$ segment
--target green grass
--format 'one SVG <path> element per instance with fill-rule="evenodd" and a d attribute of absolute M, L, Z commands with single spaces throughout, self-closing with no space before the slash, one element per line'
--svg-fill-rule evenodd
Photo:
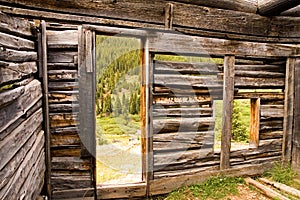
<path fill-rule="evenodd" d="M 188 199 L 193 200 L 202 200 L 211 199 L 215 200 L 224 198 L 228 195 L 236 195 L 238 194 L 238 190 L 237 186 L 240 184 L 245 184 L 244 178 L 238 177 L 237 177 L 215 176 L 217 177 L 212 177 L 208 179 L 204 182 L 200 184 L 194 185 L 188 187 L 184 187 L 176 190 L 172 192 L 166 196 L 165 197 L 155 198 L 157 200 L 184 200 Z"/>
<path fill-rule="evenodd" d="M 288 185 L 292 185 L 294 181 L 293 181 L 297 174 L 294 172 L 290 165 L 286 165 L 279 162 L 276 162 L 272 168 L 268 170 L 264 173 L 264 176 L 276 182 L 277 182 Z"/>

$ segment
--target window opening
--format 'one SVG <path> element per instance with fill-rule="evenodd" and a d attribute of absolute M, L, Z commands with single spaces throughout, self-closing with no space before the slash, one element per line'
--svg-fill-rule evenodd
<path fill-rule="evenodd" d="M 97 141 L 96 166 L 97 184 L 120 184 L 142 182 L 142 165 L 141 142 L 141 111 L 140 107 L 141 65 L 141 58 L 140 51 L 141 43 L 139 39 L 135 38 L 127 37 L 110 36 L 96 35 L 96 42 L 96 111 L 96 133 Z"/>

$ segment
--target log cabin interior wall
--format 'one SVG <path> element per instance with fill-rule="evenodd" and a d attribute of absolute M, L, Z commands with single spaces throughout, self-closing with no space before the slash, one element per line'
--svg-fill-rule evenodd
<path fill-rule="evenodd" d="M 0 197 L 13 195 L 17 198 L 23 196 L 29 199 L 34 198 L 41 192 L 46 164 L 49 177 L 46 181 L 49 196 L 53 199 L 95 197 L 99 199 L 141 196 L 165 193 L 183 185 L 196 183 L 221 172 L 231 175 L 253 175 L 262 173 L 274 161 L 278 161 L 282 158 L 288 161 L 297 169 L 300 162 L 298 120 L 300 109 L 297 102 L 300 91 L 297 77 L 299 65 L 300 20 L 298 11 L 287 11 L 295 17 L 282 16 L 272 17 L 264 17 L 256 14 L 257 4 L 247 1 L 240 3 L 219 4 L 213 1 L 154 1 L 102 1 L 38 1 L 1 0 L 1 35 L 0 39 L 1 49 L 0 109 L 1 119 L 0 133 L 1 159 L 1 176 L 5 181 L 1 184 Z M 153 113 L 153 148 L 153 172 L 146 185 L 137 185 L 114 188 L 112 187 L 96 189 L 94 177 L 94 159 L 84 153 L 84 148 L 77 127 L 79 123 L 78 59 L 79 35 L 78 27 L 84 24 L 132 28 L 153 28 L 158 30 L 171 29 L 183 34 L 178 47 L 185 47 L 192 41 L 202 43 L 205 49 L 215 49 L 210 55 L 224 59 L 224 64 L 199 63 L 192 65 L 188 63 L 180 63 L 150 59 L 153 72 Z M 256 147 L 243 150 L 231 150 L 226 146 L 222 147 L 222 153 L 213 151 L 214 121 L 213 104 L 214 100 L 223 99 L 224 91 L 223 86 L 227 76 L 233 77 L 231 98 L 259 100 L 259 136 L 256 141 Z M 44 133 L 42 127 L 43 120 L 41 83 L 38 79 L 37 37 L 28 29 L 33 25 L 20 17 L 31 20 L 46 20 L 45 34 L 47 41 L 47 68 L 48 96 L 49 126 L 50 148 L 48 163 L 45 158 Z M 168 54 L 166 41 L 178 39 L 160 33 L 152 40 L 151 59 L 157 54 Z M 173 82 L 191 76 L 198 83 L 204 80 L 203 75 L 208 79 L 208 87 L 193 87 L 192 95 L 186 90 L 179 90 L 175 88 L 189 87 L 189 85 L 172 85 Z M 178 112 L 181 112 L 182 122 L 186 121 L 189 128 L 195 119 L 195 129 L 178 132 Z M 182 100 L 193 97 L 195 101 L 181 107 L 176 100 Z M 199 49 L 189 47 L 187 51 L 183 48 L 178 53 L 196 53 Z M 177 92 L 178 99 L 170 92 L 170 88 Z M 233 67 L 233 74 L 223 69 Z M 201 68 L 201 76 L 194 76 Z M 13 139 L 17 141 L 15 146 L 11 146 Z M 217 43 L 206 43 L 206 39 Z M 155 49 L 155 44 L 163 49 Z M 243 89 L 252 89 L 251 93 Z M 174 151 L 180 155 L 174 157 Z M 31 182 L 36 182 L 33 189 Z M 166 158 L 171 160 L 165 164 Z"/>

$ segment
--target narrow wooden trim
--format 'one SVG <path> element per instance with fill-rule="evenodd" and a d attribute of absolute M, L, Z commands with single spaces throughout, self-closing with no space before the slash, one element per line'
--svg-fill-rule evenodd
<path fill-rule="evenodd" d="M 40 58 L 42 59 L 43 79 L 43 90 L 44 92 L 43 97 L 44 103 L 43 107 L 44 111 L 44 119 L 45 139 L 45 154 L 46 160 L 45 158 L 46 166 L 46 171 L 45 175 L 46 179 L 46 188 L 49 199 L 51 199 L 52 194 L 51 183 L 51 162 L 50 141 L 50 127 L 49 110 L 48 89 L 48 81 L 47 60 L 47 38 L 46 27 L 46 23 L 43 19 L 41 22 L 41 48 L 42 48 L 41 52 L 42 54 Z"/>
<path fill-rule="evenodd" d="M 171 3 L 167 3 L 166 7 L 165 8 L 165 19 L 164 17 L 165 25 L 165 29 L 170 30 L 172 29 L 173 19 L 174 9 L 174 5 Z"/>
<path fill-rule="evenodd" d="M 250 148 L 257 148 L 259 145 L 259 129 L 260 119 L 260 99 L 258 98 L 253 98 L 251 99 L 250 100 Z"/>
<path fill-rule="evenodd" d="M 293 126 L 294 104 L 294 100 L 295 84 L 294 80 L 295 76 L 295 58 L 287 58 L 286 65 L 286 70 L 285 87 L 284 108 L 284 112 L 283 131 L 283 135 L 282 156 L 282 161 L 288 164 L 291 160 L 292 152 L 292 142 Z"/>
<path fill-rule="evenodd" d="M 295 85 L 294 83 L 295 87 L 294 108 L 294 123 L 292 141 L 292 165 L 293 169 L 298 173 L 300 173 L 300 168 L 299 170 L 300 162 L 300 133 L 299 135 L 300 129 L 300 123 L 299 125 L 300 117 L 300 104 L 299 106 L 300 98 L 300 58 L 296 58 L 295 63 Z"/>
<path fill-rule="evenodd" d="M 235 57 L 233 56 L 225 56 L 224 59 L 224 72 L 223 93 L 223 105 L 222 126 L 221 151 L 220 164 L 220 169 L 222 170 L 230 168 L 230 153 L 232 129 L 232 116 L 233 110 L 234 88 L 234 71 Z"/>
<path fill-rule="evenodd" d="M 128 199 L 138 197 L 145 197 L 146 189 L 146 184 L 144 183 L 133 183 L 133 184 L 113 185 L 102 185 L 97 187 L 97 199 L 117 199 L 121 198 L 124 199 L 124 198 Z"/>
<path fill-rule="evenodd" d="M 91 73 L 93 72 L 93 64 L 92 47 L 93 49 L 92 38 L 93 34 L 92 33 L 90 30 L 85 30 L 85 59 L 84 57 L 86 64 L 86 72 Z"/>

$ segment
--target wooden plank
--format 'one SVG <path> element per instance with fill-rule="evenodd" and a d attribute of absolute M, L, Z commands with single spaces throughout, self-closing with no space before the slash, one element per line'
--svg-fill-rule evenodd
<path fill-rule="evenodd" d="M 292 147 L 293 125 L 294 115 L 294 107 L 295 101 L 294 103 L 295 85 L 295 63 L 296 59 L 294 58 L 288 58 L 286 64 L 286 70 L 285 91 L 284 109 L 283 132 L 283 144 L 282 148 L 283 154 L 282 153 L 283 158 L 282 158 L 284 162 L 289 163 L 290 163 L 291 159 Z"/>
<path fill-rule="evenodd" d="M 211 62 L 201 62 L 197 63 L 189 62 L 183 62 L 165 61 L 155 60 L 154 63 L 155 74 L 174 74 L 174 73 L 179 75 L 184 74 L 191 74 L 206 75 L 210 74 L 215 75 L 220 72 L 218 64 Z"/>
<path fill-rule="evenodd" d="M 11 33 L 12 33 L 19 36 L 33 36 L 31 30 L 31 25 L 29 21 L 19 17 L 13 17 L 2 12 L 0 14 L 0 30 L 4 32 Z"/>
<path fill-rule="evenodd" d="M 253 64 L 240 64 L 236 65 L 235 70 L 236 72 L 243 71 L 255 71 L 258 75 L 259 73 L 263 72 L 271 72 L 276 73 L 274 72 L 281 73 L 284 75 L 285 75 L 285 70 L 284 65 L 277 65 L 263 64 L 257 64 L 251 63 Z M 245 60 L 243 61 L 238 61 L 241 62 L 246 62 Z M 258 73 L 256 72 L 260 72 Z"/>
<path fill-rule="evenodd" d="M 300 119 L 300 107 L 298 103 L 295 103 L 300 101 L 300 83 L 299 79 L 300 73 L 300 59 L 298 58 L 296 58 L 295 65 L 295 92 L 294 103 L 295 101 L 294 108 L 294 122 L 293 137 L 292 142 L 293 140 L 292 155 L 292 166 L 295 171 L 299 173 L 300 173 L 300 168 L 299 170 L 300 162 L 300 133 L 299 135 L 300 127 L 299 121 Z"/>
<path fill-rule="evenodd" d="M 72 104 L 68 103 L 63 103 L 61 104 L 49 104 L 49 110 L 51 113 L 68 112 L 78 112 L 79 108 L 79 104 L 73 103 Z"/>
<path fill-rule="evenodd" d="M 73 30 L 55 31 L 47 30 L 47 34 L 48 46 L 50 48 L 77 48 L 78 44 L 78 32 L 77 30 Z"/>
<path fill-rule="evenodd" d="M 225 56 L 224 61 L 224 70 L 223 101 L 222 123 L 221 149 L 220 165 L 220 169 L 223 170 L 229 168 L 230 168 L 230 153 L 231 141 L 232 119 L 233 108 L 234 90 L 234 80 L 235 82 L 234 73 L 235 57 L 233 56 Z"/>
<path fill-rule="evenodd" d="M 285 84 L 285 78 L 274 78 L 276 77 L 270 78 L 264 78 L 246 77 L 240 77 L 236 76 L 235 79 L 235 87 L 242 88 L 252 89 L 257 88 L 271 89 L 274 88 L 284 88 Z"/>
<path fill-rule="evenodd" d="M 49 70 L 48 73 L 49 80 L 50 82 L 53 81 L 73 81 L 78 78 L 78 71 L 76 70 Z"/>
<path fill-rule="evenodd" d="M 76 146 L 72 146 L 58 147 L 51 147 L 51 157 L 80 157 L 81 153 L 80 145 Z"/>
<path fill-rule="evenodd" d="M 53 198 L 56 199 L 62 199 L 66 200 L 67 199 L 71 200 L 80 199 L 88 199 L 88 197 L 93 197 L 94 195 L 94 188 L 81 188 L 79 189 L 75 189 L 63 190 L 59 190 L 53 191 Z"/>
<path fill-rule="evenodd" d="M 213 111 L 212 108 L 200 108 L 202 107 L 196 108 L 198 107 L 192 108 L 161 108 L 153 107 L 153 115 L 154 119 L 156 117 L 208 117 L 212 116 Z"/>
<path fill-rule="evenodd" d="M 167 3 L 167 4 L 164 10 L 165 18 L 164 16 L 165 28 L 167 30 L 172 30 L 173 17 L 174 11 L 174 5 L 171 3 Z"/>
<path fill-rule="evenodd" d="M 283 130 L 283 120 L 267 120 L 269 121 L 260 120 L 260 132 L 275 131 Z"/>
<path fill-rule="evenodd" d="M 48 87 L 50 91 L 51 91 L 58 90 L 56 91 L 63 90 L 75 90 L 79 88 L 79 86 L 78 82 L 49 82 Z"/>
<path fill-rule="evenodd" d="M 257 2 L 252 0 L 238 0 L 234 1 L 228 0 L 212 0 L 208 1 L 204 0 L 176 0 L 176 2 L 180 2 L 198 5 L 201 6 L 205 6 L 210 7 L 223 9 L 228 10 L 232 10 L 245 12 L 250 13 L 256 13 L 257 7 Z"/>
<path fill-rule="evenodd" d="M 77 65 L 74 64 L 76 63 L 48 63 L 48 68 L 49 72 L 51 70 L 64 70 L 62 69 L 66 70 L 75 69 L 77 70 Z"/>
<path fill-rule="evenodd" d="M 295 7 L 300 4 L 300 2 L 296 0 L 261 0 L 259 1 L 258 2 L 258 14 L 259 14 L 267 16 L 275 16 L 281 13 L 282 12 L 292 8 Z"/>
<path fill-rule="evenodd" d="M 118 185 L 108 186 L 103 186 L 97 187 L 97 198 L 100 199 L 108 199 L 125 198 L 129 198 L 129 199 L 137 197 L 145 197 L 146 193 L 146 184 L 144 183 L 139 183 L 135 184 Z"/>
<path fill-rule="evenodd" d="M 79 97 L 78 92 L 78 91 L 74 90 L 76 91 L 71 90 L 73 91 L 50 91 L 48 95 L 49 101 L 49 103 L 68 103 L 77 102 Z"/>
<path fill-rule="evenodd" d="M 0 32 L 0 45 L 3 47 L 18 50 L 33 50 L 35 49 L 34 42 L 30 40 L 8 34 Z"/>
<path fill-rule="evenodd" d="M 33 80 L 28 84 L 26 85 L 24 90 L 24 94 L 17 99 L 12 103 L 5 107 L 1 109 L 0 110 L 0 132 L 1 132 L 11 125 L 11 124 L 23 115 L 33 106 L 39 101 L 42 96 L 42 91 L 40 82 L 37 80 Z"/>
<path fill-rule="evenodd" d="M 279 118 L 283 118 L 284 116 L 284 106 L 282 105 L 261 105 L 260 108 L 261 109 L 260 114 L 260 119 L 265 120 L 269 120 Z"/>
<path fill-rule="evenodd" d="M 52 113 L 50 114 L 49 115 L 49 122 L 50 128 L 58 127 L 62 127 L 73 126 L 78 125 L 78 113 Z"/>
<path fill-rule="evenodd" d="M 210 55 L 223 56 L 227 54 L 244 57 L 258 57 L 262 58 L 267 57 L 287 57 L 297 53 L 297 50 L 288 46 L 277 44 L 261 43 L 249 42 L 226 40 L 227 39 L 208 38 L 170 33 L 157 32 L 154 37 L 149 37 L 149 47 L 151 52 L 165 53 L 188 54 L 195 51 L 197 55 L 203 55 L 207 56 Z"/>
<path fill-rule="evenodd" d="M 257 148 L 259 145 L 259 134 L 260 116 L 260 99 L 250 99 L 250 136 L 249 143 L 251 148 Z"/>
<path fill-rule="evenodd" d="M 270 188 L 263 185 L 263 184 L 248 177 L 246 178 L 245 179 L 246 183 L 250 185 L 255 186 L 257 188 L 263 193 L 267 196 L 271 198 L 278 199 L 276 198 L 283 200 L 288 200 L 290 199 L 286 197 L 275 191 Z"/>
<path fill-rule="evenodd" d="M 0 197 L 1 199 L 12 198 L 16 198 L 20 189 L 22 185 L 26 179 L 34 164 L 37 159 L 40 152 L 43 147 L 44 140 L 43 131 L 39 132 L 36 140 L 29 152 L 27 152 L 26 156 L 17 170 L 14 174 L 10 179 L 6 186 L 0 191 Z"/>
<path fill-rule="evenodd" d="M 19 86 L 21 87 L 18 87 L 14 89 L 5 91 L 0 93 L 0 108 L 1 108 L 8 105 L 9 104 L 17 99 L 24 93 L 25 89 L 25 87 L 23 86 Z"/>
<path fill-rule="evenodd" d="M 280 14 L 282 16 L 288 16 L 299 17 L 300 15 L 300 7 L 299 5 L 295 7 L 285 11 Z"/>
<path fill-rule="evenodd" d="M 211 104 L 211 97 L 207 95 L 207 96 L 202 95 L 204 96 L 187 95 L 181 96 L 172 94 L 161 98 L 162 97 L 159 97 L 153 96 L 153 102 L 154 106 L 158 106 L 169 107 L 173 106 L 174 107 L 184 107 L 189 106 L 198 107 L 201 105 L 206 105 Z"/>
<path fill-rule="evenodd" d="M 261 132 L 259 135 L 259 139 L 262 140 L 266 139 L 270 139 L 275 138 L 273 139 L 279 138 L 283 138 L 283 131 L 273 131 L 269 132 Z"/>
<path fill-rule="evenodd" d="M 13 62 L 24 62 L 33 61 L 37 61 L 37 53 L 32 51 L 22 51 L 14 50 L 6 48 L 6 49 L 1 48 L 0 51 L 0 59 L 4 61 Z"/>
<path fill-rule="evenodd" d="M 92 181 L 90 178 L 90 176 L 74 176 L 70 175 L 72 176 L 51 177 L 51 180 L 53 187 L 52 187 L 54 191 L 61 190 L 66 190 L 82 188 L 87 188 L 91 187 L 92 183 Z"/>
<path fill-rule="evenodd" d="M 16 153 L 31 136 L 34 132 L 34 131 L 40 127 L 43 119 L 42 118 L 42 111 L 40 108 L 38 111 L 31 116 L 18 127 L 9 135 L 2 140 L 0 144 L 1 149 L 0 150 L 1 155 L 3 155 L 1 159 L 0 170 L 4 169 L 3 168 L 7 163 Z"/>
<path fill-rule="evenodd" d="M 211 117 L 199 118 L 180 118 L 176 117 L 178 118 L 155 119 L 153 121 L 153 134 L 161 133 L 180 132 L 199 131 L 203 131 L 212 130 L 214 126 L 214 122 L 212 118 Z"/>
<path fill-rule="evenodd" d="M 80 138 L 78 134 L 53 134 L 50 136 L 51 140 L 51 144 L 50 142 L 51 147 L 57 147 L 74 146 L 80 146 Z"/>
<path fill-rule="evenodd" d="M 20 80 L 25 77 L 32 74 L 32 75 L 36 73 L 37 71 L 37 66 L 36 62 L 32 62 L 16 63 L 12 63 L 4 62 L 0 61 L 0 84 L 8 83 L 11 82 L 15 81 Z"/>
<path fill-rule="evenodd" d="M 52 157 L 51 164 L 53 170 L 81 170 L 79 171 L 86 170 L 90 170 L 91 168 L 91 164 L 90 159 L 86 158 L 72 157 Z"/>
<path fill-rule="evenodd" d="M 221 170 L 205 171 L 201 173 L 168 178 L 169 177 L 159 179 L 157 180 L 151 181 L 150 188 L 150 195 L 154 195 L 168 193 L 172 191 L 177 188 L 189 185 L 200 183 L 210 177 L 215 176 L 221 173 L 222 174 L 230 176 L 251 176 L 261 174 L 267 169 L 271 167 L 272 164 L 268 163 L 263 164 L 253 165 L 248 165 L 240 167 L 236 167 L 229 169 L 225 170 Z"/>
<path fill-rule="evenodd" d="M 264 183 L 272 186 L 286 193 L 294 196 L 300 198 L 300 191 L 296 189 L 281 183 L 276 182 L 269 180 L 265 178 L 259 178 L 259 182 L 260 181 Z"/>
<path fill-rule="evenodd" d="M 73 51 L 68 51 L 64 50 L 62 51 L 49 51 L 47 55 L 48 55 L 48 59 L 47 57 L 49 63 L 74 63 L 74 56 L 77 56 L 77 52 Z"/>

